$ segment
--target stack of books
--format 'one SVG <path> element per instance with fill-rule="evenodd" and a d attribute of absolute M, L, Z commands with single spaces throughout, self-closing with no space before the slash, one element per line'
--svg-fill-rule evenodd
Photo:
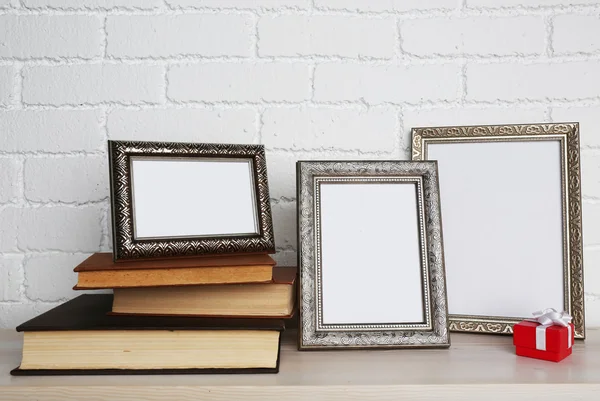
<path fill-rule="evenodd" d="M 12 371 L 14 375 L 40 374 L 191 373 L 231 373 L 278 372 L 281 334 L 286 319 L 294 315 L 296 268 L 275 267 L 275 262 L 268 254 L 185 258 L 114 263 L 111 253 L 95 253 L 74 269 L 78 276 L 76 290 L 112 289 L 114 294 L 85 294 L 63 304 L 17 327 L 24 335 L 23 357 L 20 367 Z"/>

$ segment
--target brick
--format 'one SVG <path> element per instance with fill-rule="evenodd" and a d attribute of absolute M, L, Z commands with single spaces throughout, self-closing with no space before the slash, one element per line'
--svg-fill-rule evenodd
<path fill-rule="evenodd" d="M 54 301 L 58 301 L 67 298 L 72 298 L 79 294 L 71 289 L 76 284 L 77 278 L 77 274 L 73 271 L 74 267 L 87 258 L 90 254 L 49 254 L 47 255 L 36 255 L 27 258 L 24 263 L 26 296 L 29 300 Z"/>
<path fill-rule="evenodd" d="M 281 202 L 272 204 L 272 210 L 274 229 L 274 234 L 276 241 L 276 246 L 279 247 L 297 246 L 297 223 L 296 202 Z"/>
<path fill-rule="evenodd" d="M 19 195 L 18 178 L 20 166 L 20 162 L 14 159 L 6 158 L 0 158 L 0 203 L 14 202 Z"/>
<path fill-rule="evenodd" d="M 585 305 L 585 323 L 587 328 L 596 327 L 600 327 L 600 297 L 597 295 L 593 296 L 586 296 Z"/>
<path fill-rule="evenodd" d="M 26 8 L 39 8 L 62 9 L 88 9 L 92 10 L 101 9 L 123 8 L 130 9 L 154 9 L 162 6 L 163 2 L 160 0 L 22 0 Z"/>
<path fill-rule="evenodd" d="M 585 200 L 582 205 L 583 219 L 583 234 L 584 246 L 596 245 L 600 245 L 600 230 L 597 229 L 597 222 L 600 221 L 600 203 L 591 203 Z"/>
<path fill-rule="evenodd" d="M 446 0 L 315 0 L 315 5 L 318 7 L 334 9 L 343 9 L 351 11 L 366 11 L 370 12 L 393 11 L 406 11 L 436 9 L 450 9 L 457 8 L 458 3 Z"/>
<path fill-rule="evenodd" d="M 9 328 L 13 329 L 17 326 L 41 314 L 58 305 L 56 304 L 47 304 L 37 302 L 39 303 L 15 303 L 3 305 L 0 308 L 0 327 Z"/>
<path fill-rule="evenodd" d="M 397 129 L 397 113 L 393 110 L 382 110 L 378 109 L 362 110 L 319 109 L 311 108 L 277 108 L 266 110 L 263 116 L 262 138 L 266 148 L 275 149 L 280 148 L 298 150 L 324 150 L 331 149 L 360 150 L 364 152 L 391 152 L 394 148 Z M 364 139 L 367 132 L 368 140 Z"/>
<path fill-rule="evenodd" d="M 576 107 L 554 108 L 552 110 L 552 120 L 556 122 L 580 122 L 581 147 L 600 147 L 600 136 L 597 132 L 597 129 L 600 125 L 600 106 L 591 106 L 587 107 Z"/>
<path fill-rule="evenodd" d="M 472 100 L 488 101 L 529 99 L 536 100 L 559 99 L 573 99 L 597 97 L 600 90 L 600 62 L 591 61 L 589 62 L 546 63 L 527 64 L 505 63 L 483 64 L 469 65 L 467 69 L 467 99 Z"/>
<path fill-rule="evenodd" d="M 62 158 L 48 157 L 31 158 L 26 160 L 24 170 L 25 196 L 29 201 L 44 202 L 70 202 L 81 203 L 106 199 L 109 195 L 108 184 L 108 170 L 106 156 L 79 156 Z"/>
<path fill-rule="evenodd" d="M 419 127 L 429 127 L 450 126 L 473 125 L 521 124 L 532 123 L 546 122 L 546 108 L 525 108 L 521 106 L 503 107 L 492 107 L 483 108 L 465 107 L 439 108 L 424 110 L 404 110 L 402 118 L 404 131 L 402 144 L 404 148 L 410 148 L 412 138 L 411 129 Z"/>
<path fill-rule="evenodd" d="M 286 8 L 290 7 L 304 9 L 308 8 L 310 0 L 166 0 L 167 4 L 177 7 L 189 7 L 196 8 L 200 7 L 219 8 L 255 9 L 260 8 L 273 9 Z"/>
<path fill-rule="evenodd" d="M 504 18 L 482 17 L 457 18 L 412 19 L 401 22 L 401 32 L 403 51 L 419 56 L 434 55 L 507 55 L 538 54 L 545 51 L 545 24 L 542 17 L 525 16 Z M 443 32 L 443 35 L 432 35 L 432 32 Z"/>
<path fill-rule="evenodd" d="M 584 151 L 581 155 L 581 177 L 582 195 L 590 197 L 599 198 L 600 200 L 600 154 L 596 151 Z"/>
<path fill-rule="evenodd" d="M 281 63 L 250 64 L 246 63 L 201 63 L 203 64 L 173 66 L 169 72 L 169 81 L 168 96 L 172 99 L 178 101 L 268 101 L 282 101 L 297 102 L 309 99 L 309 73 L 308 66 L 299 64 Z"/>
<path fill-rule="evenodd" d="M 256 134 L 256 111 L 249 109 L 227 110 L 212 110 L 189 108 L 182 109 L 113 110 L 108 117 L 107 129 L 110 139 L 129 140 L 143 140 L 189 142 L 230 143 L 254 143 L 254 138 Z"/>
<path fill-rule="evenodd" d="M 99 206 L 70 207 L 62 206 L 52 207 L 28 208 L 23 210 L 18 229 L 18 242 L 21 249 L 41 251 L 90 252 L 96 252 L 100 246 L 101 232 L 100 220 L 102 212 Z"/>
<path fill-rule="evenodd" d="M 585 291 L 591 293 L 600 295 L 600 250 L 596 249 L 584 249 L 584 259 L 583 257 L 584 267 Z"/>
<path fill-rule="evenodd" d="M 496 8 L 517 6 L 534 7 L 560 5 L 565 5 L 565 0 L 467 0 L 467 7 L 477 7 Z M 598 0 L 569 0 L 567 4 L 573 5 L 596 4 Z"/>
<path fill-rule="evenodd" d="M 555 54 L 566 54 L 582 52 L 583 53 L 592 53 L 600 50 L 600 17 L 596 16 L 570 15 L 561 15 L 556 17 L 555 16 L 552 43 Z"/>
<path fill-rule="evenodd" d="M 0 257 L 0 301 L 16 301 L 20 300 L 20 287 L 23 282 L 22 262 L 23 258 L 22 256 L 9 256 L 5 255 Z"/>
<path fill-rule="evenodd" d="M 0 66 L 0 105 L 9 105 L 13 97 L 14 87 L 14 78 L 15 72 L 13 68 L 8 66 Z M 1 125 L 1 119 L 0 122 Z"/>
<path fill-rule="evenodd" d="M 295 199 L 296 195 L 296 161 L 302 158 L 295 151 L 293 154 L 287 153 L 279 153 L 267 150 L 266 155 L 269 186 L 269 190 L 271 198 L 278 199 L 282 197 L 289 199 Z"/>
<path fill-rule="evenodd" d="M 17 243 L 18 227 L 21 215 L 21 209 L 19 208 L 9 206 L 9 207 L 0 208 L 0 252 L 14 252 L 18 251 Z"/>
<path fill-rule="evenodd" d="M 283 15 L 274 17 L 266 16 L 261 18 L 258 24 L 259 41 L 258 46 L 260 56 L 308 56 L 312 55 L 323 56 L 358 57 L 393 58 L 396 44 L 395 33 L 396 29 L 395 18 L 372 18 L 337 16 L 311 16 Z"/>
<path fill-rule="evenodd" d="M 445 100 L 452 100 L 458 98 L 460 68 L 455 64 L 399 66 L 374 66 L 357 64 L 326 63 L 317 66 L 315 72 L 315 89 L 314 100 L 319 101 L 364 101 L 370 104 L 389 102 L 402 103 L 400 102 L 419 103 L 424 101 Z"/>
<path fill-rule="evenodd" d="M 0 20 L 0 57 L 31 58 L 50 57 L 50 58 L 71 57 L 92 58 L 102 55 L 102 19 L 96 16 L 74 15 L 1 15 Z"/>
<path fill-rule="evenodd" d="M 137 16 L 124 15 L 109 16 L 107 22 L 108 43 L 107 52 L 109 56 L 124 57 L 164 57 L 198 55 L 205 56 L 250 56 L 252 49 L 252 37 L 254 33 L 253 23 L 250 17 L 245 15 L 225 14 L 185 14 L 181 15 Z"/>
<path fill-rule="evenodd" d="M 0 130 L 2 137 L 0 144 L 0 150 L 10 152 L 53 152 L 92 151 L 99 149 L 103 144 L 103 139 L 99 124 L 102 112 L 98 110 L 39 110 L 33 111 L 15 110 L 13 111 L 0 111 Z"/>
<path fill-rule="evenodd" d="M 96 104 L 106 102 L 133 103 L 160 103 L 164 101 L 164 70 L 162 66 L 151 65 L 97 64 L 82 65 L 40 66 L 24 68 L 23 95 L 23 101 L 28 104 L 68 105 L 85 104 Z"/>

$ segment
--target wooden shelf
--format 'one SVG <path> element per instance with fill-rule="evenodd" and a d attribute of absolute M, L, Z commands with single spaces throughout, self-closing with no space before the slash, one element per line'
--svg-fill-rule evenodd
<path fill-rule="evenodd" d="M 486 401 L 527 400 L 534 401 L 600 400 L 600 330 L 588 330 L 588 341 L 576 341 L 572 356 L 559 363 L 554 363 L 515 356 L 511 337 L 482 335 L 451 334 L 452 346 L 449 350 L 330 351 L 297 352 L 294 332 L 286 333 L 282 351 L 280 373 L 263 375 L 130 376 L 28 377 L 11 377 L 8 372 L 19 364 L 21 356 L 22 336 L 14 331 L 0 330 L 0 400 L 15 401 L 25 400 L 54 401 L 77 400 L 174 400 L 339 400 L 439 400 Z"/>

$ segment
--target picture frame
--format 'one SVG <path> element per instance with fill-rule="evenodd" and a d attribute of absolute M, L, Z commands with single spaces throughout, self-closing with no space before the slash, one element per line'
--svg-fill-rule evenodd
<path fill-rule="evenodd" d="M 299 350 L 382 348 L 449 348 L 445 279 L 437 166 L 434 162 L 386 161 L 298 161 L 297 166 L 299 301 Z"/>
<path fill-rule="evenodd" d="M 230 254 L 273 253 L 275 249 L 264 145 L 254 145 L 151 142 L 109 140 L 108 146 L 113 234 L 113 252 L 115 261 L 209 255 Z"/>
<path fill-rule="evenodd" d="M 566 311 L 572 316 L 576 338 L 585 339 L 583 260 L 579 128 L 578 123 L 544 123 L 534 124 L 412 128 L 412 160 L 437 160 L 439 164 L 446 259 L 446 268 L 451 331 L 503 334 L 512 334 L 512 326 L 540 309 L 553 308 Z"/>

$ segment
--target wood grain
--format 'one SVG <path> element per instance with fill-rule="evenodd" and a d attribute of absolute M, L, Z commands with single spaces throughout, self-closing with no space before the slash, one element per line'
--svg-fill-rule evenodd
<path fill-rule="evenodd" d="M 140 400 L 312 400 L 441 400 L 492 401 L 521 400 L 540 401 L 597 400 L 600 393 L 600 330 L 590 330 L 587 342 L 576 341 L 573 355 L 559 363 L 516 357 L 511 337 L 464 334 L 452 334 L 452 347 L 446 350 L 344 351 L 300 352 L 296 350 L 296 332 L 286 332 L 282 351 L 280 373 L 275 375 L 152 376 L 108 377 L 87 376 L 77 377 L 10 377 L 8 371 L 18 365 L 21 355 L 21 335 L 11 331 L 0 331 L 0 401 L 40 400 Z"/>

